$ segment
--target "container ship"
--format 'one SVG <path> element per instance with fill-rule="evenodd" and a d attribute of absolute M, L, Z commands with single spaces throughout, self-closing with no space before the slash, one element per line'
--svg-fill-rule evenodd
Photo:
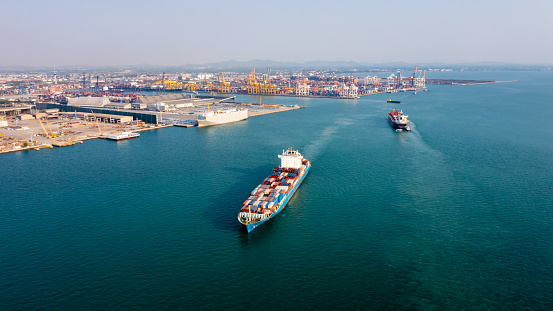
<path fill-rule="evenodd" d="M 283 210 L 286 205 L 306 176 L 312 164 L 306 159 L 296 150 L 290 148 L 278 156 L 281 160 L 281 165 L 273 169 L 273 173 L 269 176 L 256 188 L 252 191 L 250 196 L 244 203 L 238 215 L 239 222 L 243 224 L 249 232 L 263 223 L 267 221 Z"/>
<path fill-rule="evenodd" d="M 400 104 L 401 102 L 402 101 L 392 100 L 390 99 L 386 102 L 391 103 L 396 103 Z"/>
<path fill-rule="evenodd" d="M 109 140 L 113 140 L 118 141 L 131 139 L 136 138 L 137 138 L 141 135 L 139 133 L 129 132 L 122 132 L 124 133 L 115 134 L 111 134 L 106 137 Z"/>
<path fill-rule="evenodd" d="M 409 116 L 405 115 L 404 115 L 402 111 L 398 111 L 394 107 L 394 110 L 388 113 L 388 120 L 392 127 L 395 129 L 410 131 L 410 129 L 408 125 L 409 121 L 407 118 Z"/>
<path fill-rule="evenodd" d="M 205 113 L 198 114 L 197 117 L 198 127 L 208 126 L 228 123 L 235 122 L 247 119 L 248 115 L 248 110 L 243 110 L 231 109 L 229 110 L 209 111 Z"/>

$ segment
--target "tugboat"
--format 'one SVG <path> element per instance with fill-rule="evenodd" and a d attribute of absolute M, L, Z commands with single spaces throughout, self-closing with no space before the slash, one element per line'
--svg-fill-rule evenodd
<path fill-rule="evenodd" d="M 409 121 L 407 118 L 409 116 L 405 115 L 404 115 L 402 111 L 398 111 L 394 107 L 394 110 L 388 113 L 388 120 L 391 126 L 395 129 L 409 131 L 411 130 L 408 125 Z"/>

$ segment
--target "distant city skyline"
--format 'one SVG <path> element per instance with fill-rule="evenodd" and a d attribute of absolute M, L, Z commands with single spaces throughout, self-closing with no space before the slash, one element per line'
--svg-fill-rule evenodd
<path fill-rule="evenodd" d="M 501 62 L 517 64 L 553 64 L 553 20 L 550 15 L 553 10 L 553 1 L 542 0 L 526 1 L 468 1 L 449 3 L 438 1 L 392 1 L 388 2 L 348 1 L 337 2 L 315 1 L 296 2 L 287 0 L 275 2 L 249 1 L 156 1 L 97 1 L 91 2 L 53 1 L 45 2 L 32 0 L 24 2 L 8 1 L 2 4 L 1 18 L 6 28 L 1 37 L 0 66 L 45 66 L 88 65 L 107 66 L 147 64 L 162 66 L 174 66 L 230 61 L 271 60 L 276 62 L 349 61 L 368 63 L 404 62 L 411 63 L 458 63 Z"/>

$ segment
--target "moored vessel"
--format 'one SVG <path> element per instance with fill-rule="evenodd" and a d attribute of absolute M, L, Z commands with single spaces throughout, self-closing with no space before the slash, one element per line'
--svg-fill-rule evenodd
<path fill-rule="evenodd" d="M 247 119 L 248 115 L 248 111 L 245 109 L 243 110 L 232 109 L 228 110 L 209 111 L 205 113 L 201 113 L 197 115 L 198 127 L 208 126 L 228 123 L 235 122 Z"/>
<path fill-rule="evenodd" d="M 394 107 L 394 110 L 388 113 L 388 120 L 391 126 L 395 129 L 410 131 L 410 129 L 408 125 L 409 121 L 407 118 L 409 116 L 405 115 L 404 115 L 402 111 L 398 111 Z"/>
<path fill-rule="evenodd" d="M 139 133 L 129 132 L 122 132 L 124 133 L 112 134 L 108 135 L 105 139 L 118 141 L 132 139 L 134 138 L 138 138 L 140 135 Z"/>
<path fill-rule="evenodd" d="M 266 178 L 261 184 L 252 191 L 250 196 L 244 203 L 238 215 L 238 221 L 244 225 L 249 232 L 263 223 L 270 219 L 283 210 L 286 205 L 306 176 L 312 164 L 306 159 L 296 150 L 290 148 L 278 156 L 281 160 L 281 165 L 273 169 L 273 173 Z"/>

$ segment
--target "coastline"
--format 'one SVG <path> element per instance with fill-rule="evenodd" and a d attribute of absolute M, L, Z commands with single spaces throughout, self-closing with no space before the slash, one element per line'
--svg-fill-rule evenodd
<path fill-rule="evenodd" d="M 187 128 L 198 126 L 191 124 L 184 124 L 171 121 L 172 123 L 145 124 L 138 128 L 132 128 L 131 125 L 125 124 L 120 125 L 116 124 L 88 122 L 82 123 L 76 120 L 64 120 L 68 125 L 60 127 L 59 124 L 57 133 L 52 131 L 50 125 L 41 128 L 37 119 L 17 121 L 9 121 L 23 126 L 27 128 L 21 131 L 9 131 L 5 129 L 0 129 L 0 141 L 4 141 L 4 144 L 0 146 L 0 154 L 10 153 L 35 149 L 37 152 L 44 148 L 63 147 L 71 146 L 92 139 L 106 139 L 108 135 L 121 132 L 140 132 L 165 128 L 174 126 Z M 290 106 L 280 105 L 276 107 L 269 105 L 259 104 L 243 103 L 240 105 L 249 106 L 258 106 L 261 111 L 248 110 L 248 118 L 269 114 L 294 110 L 305 108 L 304 106 Z M 166 115 L 172 115 L 164 112 L 164 118 L 169 119 Z M 210 126 L 216 126 L 222 124 L 214 124 Z M 32 137 L 32 142 L 28 137 Z"/>

